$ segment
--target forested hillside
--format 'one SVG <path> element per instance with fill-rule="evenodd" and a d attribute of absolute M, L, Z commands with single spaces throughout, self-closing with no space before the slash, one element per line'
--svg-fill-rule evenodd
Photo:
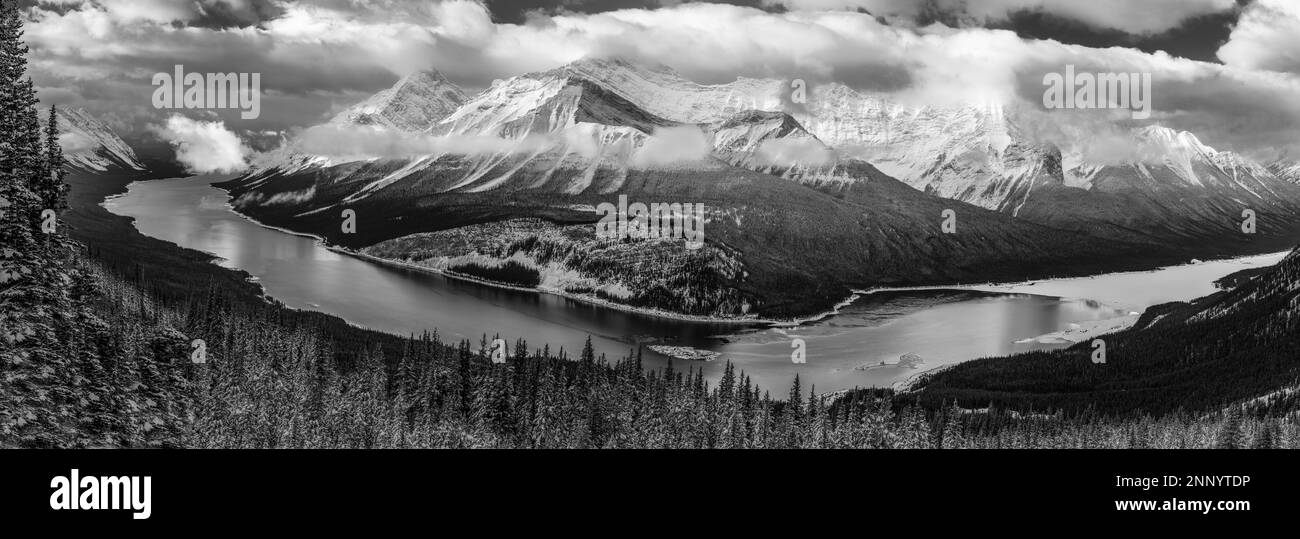
<path fill-rule="evenodd" d="M 1092 363 L 1092 342 L 1085 342 L 1067 349 L 966 362 L 936 374 L 920 385 L 919 401 L 930 407 L 954 400 L 965 406 L 985 406 L 991 403 L 1023 410 L 1063 409 L 1072 413 L 1091 408 L 1106 413 L 1124 413 L 1139 410 L 1160 415 L 1177 410 L 1200 411 L 1217 409 L 1300 383 L 1300 255 L 1294 252 L 1279 264 L 1244 281 L 1238 278 L 1236 287 L 1190 303 L 1176 303 L 1150 308 L 1134 328 L 1104 337 L 1107 361 L 1103 364 Z"/>

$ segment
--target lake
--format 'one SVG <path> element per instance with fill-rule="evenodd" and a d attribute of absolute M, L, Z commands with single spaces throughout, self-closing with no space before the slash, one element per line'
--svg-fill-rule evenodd
<path fill-rule="evenodd" d="M 682 346 L 721 353 L 715 361 L 674 360 L 675 369 L 703 368 L 708 379 L 717 381 L 728 358 L 760 386 L 783 397 L 794 376 L 824 392 L 857 387 L 889 385 L 927 369 L 975 358 L 1066 346 L 1065 340 L 1038 337 L 1119 318 L 1157 303 L 1195 298 L 1213 290 L 1212 280 L 1241 269 L 1276 263 L 1282 254 L 1164 268 L 1150 272 L 1120 273 L 1089 278 L 964 288 L 885 291 L 865 294 L 832 316 L 806 324 L 779 328 L 765 325 L 682 321 L 633 313 L 552 295 L 490 287 L 417 270 L 379 264 L 327 249 L 315 239 L 261 226 L 229 209 L 227 193 L 209 184 L 224 178 L 202 176 L 131 183 L 127 192 L 103 202 L 109 212 L 134 218 L 136 228 L 143 234 L 214 255 L 222 266 L 244 270 L 255 277 L 267 294 L 291 307 L 327 312 L 360 326 L 403 335 L 435 330 L 446 340 L 470 339 L 476 348 L 482 336 L 526 339 L 532 349 L 548 343 L 553 351 L 562 348 L 575 357 L 589 335 L 597 351 L 613 361 L 642 345 Z M 662 368 L 669 359 L 646 348 L 644 362 L 648 368 Z M 791 358 L 797 338 L 802 342 L 806 362 L 797 364 Z M 899 366 L 903 354 L 921 361 Z"/>

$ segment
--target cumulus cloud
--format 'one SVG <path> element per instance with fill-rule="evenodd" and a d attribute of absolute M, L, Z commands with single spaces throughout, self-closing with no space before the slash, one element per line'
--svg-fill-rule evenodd
<path fill-rule="evenodd" d="M 1293 0 L 1256 0 L 1243 14 L 1234 28 L 1228 42 L 1219 49 L 1218 56 L 1225 63 L 1250 69 L 1260 69 L 1300 74 L 1300 3 Z"/>
<path fill-rule="evenodd" d="M 557 67 L 586 56 L 615 56 L 670 65 L 686 77 L 704 83 L 727 83 L 741 76 L 844 83 L 859 90 L 887 94 L 892 102 L 918 106 L 1041 101 L 1042 75 L 1068 64 L 1101 71 L 1138 71 L 1154 75 L 1154 121 L 1193 131 L 1215 147 L 1259 151 L 1296 143 L 1293 130 L 1300 117 L 1297 80 L 1288 65 L 1284 31 L 1250 30 L 1270 17 L 1261 12 L 1245 18 L 1220 54 L 1227 67 L 1121 48 L 1102 49 L 1023 39 L 1009 31 L 972 27 L 889 25 L 877 19 L 923 16 L 919 9 L 941 9 L 976 21 L 1001 19 L 1018 10 L 1039 10 L 1100 27 L 1136 33 L 1163 31 L 1187 18 L 1235 9 L 1233 0 L 1070 1 L 1057 0 L 788 0 L 793 12 L 775 13 L 739 6 L 696 3 L 595 13 L 535 14 L 520 25 L 496 23 L 482 3 L 465 0 L 414 3 L 390 0 L 362 3 L 343 0 L 285 0 L 254 26 L 199 27 L 141 19 L 101 2 L 88 2 L 72 11 L 34 9 L 27 37 L 33 48 L 33 73 L 45 99 L 56 94 L 98 114 L 110 113 L 128 123 L 157 123 L 160 112 L 149 107 L 150 76 L 182 62 L 188 72 L 262 72 L 264 113 L 257 121 L 221 116 L 228 126 L 243 133 L 284 130 L 315 124 L 415 69 L 436 68 L 472 92 L 502 78 Z M 1287 0 L 1260 0 L 1250 11 L 1288 5 Z M 816 11 L 812 8 L 863 8 L 872 13 Z"/>
<path fill-rule="evenodd" d="M 190 172 L 199 174 L 235 172 L 246 168 L 246 160 L 249 150 L 234 133 L 227 129 L 222 122 L 197 121 L 178 114 L 172 114 L 163 126 L 155 126 L 154 132 L 174 147 L 177 161 Z"/>

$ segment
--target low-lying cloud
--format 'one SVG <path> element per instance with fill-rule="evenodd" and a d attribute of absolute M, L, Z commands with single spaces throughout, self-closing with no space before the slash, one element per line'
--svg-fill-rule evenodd
<path fill-rule="evenodd" d="M 814 167 L 829 164 L 835 160 L 835 155 L 833 151 L 817 140 L 810 138 L 784 138 L 767 140 L 761 143 L 755 154 L 755 162 L 760 165 L 783 166 L 801 165 Z"/>
<path fill-rule="evenodd" d="M 699 127 L 691 125 L 660 128 L 645 140 L 644 144 L 633 153 L 630 164 L 636 167 L 659 167 L 692 164 L 702 162 L 710 156 L 713 148 L 709 139 Z"/>
<path fill-rule="evenodd" d="M 516 139 L 486 136 L 440 135 L 414 133 L 377 126 L 354 126 L 324 125 L 305 129 L 292 144 L 295 151 L 326 157 L 338 161 L 352 161 L 379 158 L 407 158 L 429 155 L 471 155 L 513 153 L 536 153 L 554 144 L 555 140 L 550 137 L 532 135 Z"/>
<path fill-rule="evenodd" d="M 64 154 L 71 154 L 92 151 L 98 148 L 99 144 L 96 140 L 82 133 L 73 131 L 61 133 L 59 137 L 59 146 Z"/>

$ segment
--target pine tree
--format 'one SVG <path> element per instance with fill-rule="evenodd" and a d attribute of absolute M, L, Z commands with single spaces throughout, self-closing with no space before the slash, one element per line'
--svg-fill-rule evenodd
<path fill-rule="evenodd" d="M 1215 447 L 1219 449 L 1239 449 L 1245 447 L 1244 438 L 1242 427 L 1243 418 L 1241 409 L 1235 406 L 1226 413 L 1223 425 L 1216 439 Z"/>
<path fill-rule="evenodd" d="M 735 386 L 735 375 L 733 363 L 728 359 L 725 365 L 723 374 L 719 382 L 718 392 L 720 400 L 724 402 L 728 402 L 732 400 Z"/>
<path fill-rule="evenodd" d="M 66 199 L 67 187 L 64 181 L 65 172 L 64 168 L 65 162 L 59 140 L 58 116 L 56 108 L 51 105 L 45 130 L 44 152 L 45 156 L 42 177 L 44 181 L 38 194 L 43 200 L 43 207 L 57 211 L 66 209 L 67 205 Z"/>
<path fill-rule="evenodd" d="M 938 446 L 944 448 L 962 448 L 965 444 L 965 438 L 963 426 L 961 422 L 962 410 L 954 400 L 951 405 L 945 408 L 942 417 L 942 425 Z"/>
<path fill-rule="evenodd" d="M 48 163 L 37 118 L 35 88 L 26 74 L 26 47 L 22 42 L 22 21 L 15 4 L 7 1 L 0 5 L 0 344 L 0 418 L 0 445 L 49 446 L 69 446 L 75 438 L 75 414 L 70 413 L 76 394 L 76 366 L 68 355 L 76 328 L 72 324 L 76 309 L 69 295 L 73 274 L 69 269 L 70 254 L 65 239 L 40 228 L 42 212 L 48 208 L 40 192 L 52 179 L 44 173 L 55 164 Z"/>
<path fill-rule="evenodd" d="M 1275 422 L 1271 420 L 1266 420 L 1261 426 L 1258 434 L 1252 444 L 1252 449 L 1274 449 L 1278 447 L 1278 442 L 1279 434 L 1277 431 L 1277 426 Z"/>

